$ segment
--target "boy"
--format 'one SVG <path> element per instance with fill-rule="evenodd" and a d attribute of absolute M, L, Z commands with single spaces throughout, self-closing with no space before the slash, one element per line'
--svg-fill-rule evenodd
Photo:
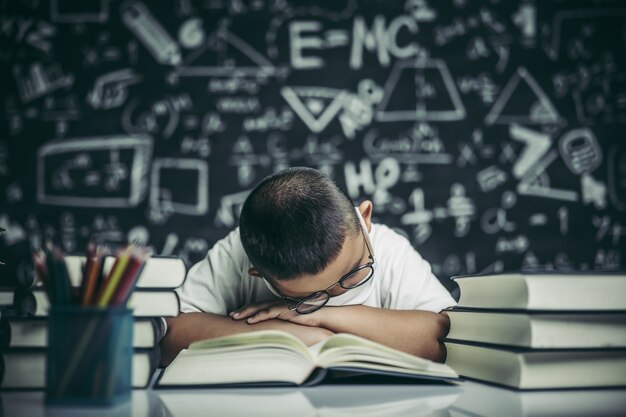
<path fill-rule="evenodd" d="M 419 356 L 442 361 L 445 355 L 439 339 L 447 333 L 449 320 L 440 310 L 454 305 L 455 301 L 431 272 L 429 264 L 417 253 L 406 239 L 386 226 L 371 223 L 372 203 L 366 200 L 357 207 L 330 179 L 317 170 L 306 168 L 288 168 L 263 180 L 248 196 L 242 208 L 239 227 L 215 244 L 204 259 L 191 268 L 183 286 L 177 290 L 181 303 L 181 315 L 167 320 L 168 331 L 161 343 L 164 367 L 191 341 L 262 329 L 279 329 L 292 333 L 311 346 L 337 332 L 352 333 Z"/>

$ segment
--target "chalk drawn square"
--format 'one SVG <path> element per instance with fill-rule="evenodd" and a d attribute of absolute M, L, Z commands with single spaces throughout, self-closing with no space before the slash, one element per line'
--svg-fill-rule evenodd
<path fill-rule="evenodd" d="M 151 209 L 168 214 L 203 215 L 207 213 L 209 201 L 209 181 L 208 165 L 207 161 L 192 159 L 162 158 L 155 160 L 153 164 L 150 188 L 150 203 Z"/>

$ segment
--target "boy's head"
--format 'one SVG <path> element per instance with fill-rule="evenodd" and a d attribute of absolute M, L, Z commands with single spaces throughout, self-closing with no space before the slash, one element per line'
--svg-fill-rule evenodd
<path fill-rule="evenodd" d="M 336 185 L 331 179 L 315 169 L 298 167 L 285 169 L 264 179 L 249 195 L 243 206 L 240 218 L 240 234 L 243 247 L 253 266 L 251 273 L 268 279 L 285 295 L 294 297 L 303 296 L 331 285 L 349 271 L 367 260 L 361 224 L 352 202 Z M 368 229 L 371 215 L 371 202 L 365 202 L 359 207 Z M 297 281 L 297 286 L 291 285 Z"/>

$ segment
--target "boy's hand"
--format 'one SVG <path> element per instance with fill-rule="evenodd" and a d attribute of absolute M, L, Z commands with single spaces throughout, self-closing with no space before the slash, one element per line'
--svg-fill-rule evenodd
<path fill-rule="evenodd" d="M 316 311 L 310 314 L 300 314 L 295 311 L 291 311 L 283 302 L 270 301 L 262 303 L 249 305 L 229 313 L 230 317 L 236 320 L 246 320 L 246 323 L 253 324 L 272 319 L 278 319 L 291 322 L 302 325 L 314 327 L 321 327 L 322 321 L 322 312 L 323 308 Z"/>

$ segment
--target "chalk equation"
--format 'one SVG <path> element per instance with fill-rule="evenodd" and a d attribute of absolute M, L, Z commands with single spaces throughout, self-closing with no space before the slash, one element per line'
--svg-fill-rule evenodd
<path fill-rule="evenodd" d="M 134 207 L 142 201 L 147 192 L 147 175 L 152 155 L 153 139 L 146 136 L 104 136 L 106 137 L 78 138 L 49 143 L 40 148 L 37 154 L 37 201 L 41 203 L 68 206 L 88 207 L 96 205 L 102 207 Z"/>

